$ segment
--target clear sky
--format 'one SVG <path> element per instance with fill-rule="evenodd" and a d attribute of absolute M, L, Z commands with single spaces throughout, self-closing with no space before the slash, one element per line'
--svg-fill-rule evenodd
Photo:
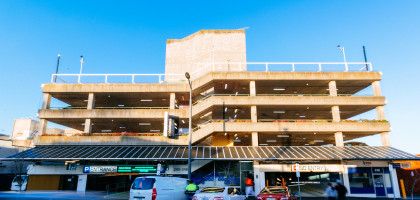
<path fill-rule="evenodd" d="M 180 38 L 202 29 L 234 29 L 247 27 L 247 61 L 343 61 L 336 47 L 339 44 L 345 46 L 349 61 L 362 61 L 362 45 L 366 45 L 369 60 L 373 63 L 376 70 L 383 72 L 382 91 L 387 98 L 386 115 L 392 126 L 391 142 L 393 146 L 412 153 L 420 153 L 420 141 L 419 114 L 420 93 L 418 83 L 420 71 L 420 1 L 390 0 L 315 1 L 311 0 L 253 1 L 240 0 L 236 1 L 215 0 L 203 1 L 109 1 L 45 0 L 39 1 L 1 0 L 0 5 L 0 133 L 10 134 L 14 118 L 35 117 L 41 102 L 40 84 L 50 81 L 50 75 L 54 72 L 57 52 L 62 55 L 61 73 L 78 73 L 78 58 L 82 53 L 86 58 L 84 73 L 164 73 L 165 51 L 165 40 L 169 38 Z M 365 140 L 372 145 L 380 145 L 379 135 Z"/>

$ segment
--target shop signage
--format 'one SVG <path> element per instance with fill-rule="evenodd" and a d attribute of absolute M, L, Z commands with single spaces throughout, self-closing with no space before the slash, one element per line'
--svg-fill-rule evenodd
<path fill-rule="evenodd" d="M 166 173 L 167 174 L 188 174 L 188 166 L 186 165 L 169 165 L 167 170 Z"/>
<path fill-rule="evenodd" d="M 300 168 L 300 164 L 298 163 L 297 163 L 291 167 L 295 169 L 294 170 L 296 173 L 296 177 L 298 177 L 299 179 L 300 175 L 300 170 L 301 172 Z"/>
<path fill-rule="evenodd" d="M 83 171 L 83 173 L 106 173 L 117 172 L 117 166 L 84 166 Z"/>
<path fill-rule="evenodd" d="M 156 173 L 157 171 L 157 166 L 153 165 L 137 165 L 133 166 L 84 166 L 83 171 L 85 173 Z"/>
<path fill-rule="evenodd" d="M 294 172 L 320 172 L 335 171 L 339 171 L 338 169 L 334 169 L 336 168 L 335 166 L 317 165 L 305 165 L 299 164 L 301 165 L 292 165 L 291 167 L 291 171 Z"/>
<path fill-rule="evenodd" d="M 117 172 L 120 173 L 156 173 L 157 171 L 157 166 L 153 165 L 137 165 L 135 166 L 118 166 L 117 168 Z"/>
<path fill-rule="evenodd" d="M 402 164 L 400 163 L 392 163 L 392 167 L 395 169 L 402 168 Z"/>

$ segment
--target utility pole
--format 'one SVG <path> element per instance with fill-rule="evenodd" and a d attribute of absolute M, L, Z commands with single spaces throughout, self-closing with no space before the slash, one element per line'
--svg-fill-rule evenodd
<path fill-rule="evenodd" d="M 54 82 L 55 84 L 57 80 L 57 76 L 59 68 L 61 55 L 59 53 L 57 56 L 56 68 L 54 78 Z"/>
<path fill-rule="evenodd" d="M 363 46 L 364 62 L 365 60 L 366 71 L 369 71 L 369 69 L 367 57 L 365 46 Z"/>
<path fill-rule="evenodd" d="M 344 62 L 345 67 L 345 71 L 348 72 L 349 70 L 349 69 L 346 57 L 345 48 L 339 45 L 337 46 L 342 54 Z"/>
<path fill-rule="evenodd" d="M 185 74 L 186 79 L 187 78 L 190 90 L 189 93 L 189 135 L 188 152 L 188 180 L 192 181 L 191 180 L 191 164 L 192 160 L 191 156 L 192 144 L 192 86 L 190 78 L 190 75 L 187 71 Z"/>
<path fill-rule="evenodd" d="M 78 83 L 80 83 L 81 75 L 83 71 L 84 58 L 82 54 L 80 57 L 80 69 L 78 79 Z"/>

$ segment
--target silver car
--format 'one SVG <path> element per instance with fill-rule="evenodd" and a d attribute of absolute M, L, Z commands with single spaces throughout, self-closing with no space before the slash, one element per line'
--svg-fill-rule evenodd
<path fill-rule="evenodd" d="M 200 190 L 193 196 L 192 200 L 244 200 L 246 199 L 245 195 L 242 194 L 240 187 L 233 186 L 229 186 L 227 187 L 206 187 Z"/>
<path fill-rule="evenodd" d="M 184 200 L 188 198 L 185 194 L 185 188 L 187 184 L 187 179 L 184 178 L 172 177 L 148 176 L 138 177 L 133 181 L 130 191 L 130 200 Z"/>

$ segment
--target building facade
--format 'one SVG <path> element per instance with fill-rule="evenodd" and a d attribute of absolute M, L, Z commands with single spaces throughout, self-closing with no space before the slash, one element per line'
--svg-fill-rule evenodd
<path fill-rule="evenodd" d="M 399 197 L 398 183 L 392 161 L 416 158 L 411 155 L 390 147 L 390 125 L 384 114 L 385 98 L 382 94 L 380 84 L 382 73 L 373 70 L 371 63 L 357 63 L 247 62 L 245 30 L 203 30 L 181 39 L 167 40 L 165 74 L 56 74 L 51 78 L 58 81 L 42 84 L 43 104 L 39 111 L 40 125 L 40 134 L 36 139 L 36 147 L 13 158 L 37 161 L 28 171 L 33 183 L 45 181 L 48 185 L 38 185 L 29 183 L 28 189 L 112 190 L 112 183 L 120 182 L 128 185 L 134 176 L 159 172 L 168 175 L 186 176 L 186 161 L 190 131 L 192 135 L 193 181 L 203 185 L 242 185 L 246 176 L 253 176 L 257 194 L 264 186 L 277 185 L 287 185 L 293 191 L 297 191 L 297 185 L 301 185 L 302 195 L 311 196 L 321 196 L 327 182 L 342 182 L 349 190 L 349 196 L 377 197 Z M 378 135 L 382 143 L 380 147 L 359 146 L 346 142 L 371 135 Z M 71 134 L 51 133 L 48 127 L 53 124 L 75 129 Z M 189 72 L 191 79 L 192 102 L 189 102 L 190 87 L 184 72 Z M 190 104 L 192 107 L 192 130 L 188 128 Z M 297 184 L 296 171 L 300 171 L 300 180 Z M 369 112 L 371 119 L 360 119 Z M 61 106 L 51 105 L 53 98 Z"/>

